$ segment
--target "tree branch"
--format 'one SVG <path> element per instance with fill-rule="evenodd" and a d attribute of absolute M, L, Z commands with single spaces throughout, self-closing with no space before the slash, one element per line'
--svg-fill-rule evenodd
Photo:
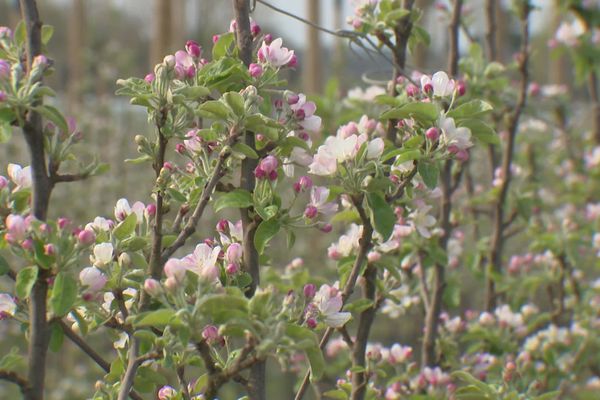
<path fill-rule="evenodd" d="M 518 58 L 518 66 L 521 77 L 519 96 L 513 113 L 510 118 L 508 126 L 508 138 L 506 148 L 503 156 L 501 170 L 503 179 L 501 183 L 497 200 L 495 205 L 494 212 L 491 244 L 486 286 L 486 309 L 491 312 L 496 305 L 495 285 L 493 275 L 501 271 L 502 253 L 505 239 L 504 230 L 505 209 L 509 186 L 512 175 L 511 167 L 513 158 L 516 136 L 518 131 L 519 119 L 526 105 L 529 81 L 528 63 L 529 59 L 529 23 L 530 3 L 524 3 L 519 11 L 521 23 L 521 31 L 522 39 L 521 48 Z"/>
<path fill-rule="evenodd" d="M 26 378 L 23 377 L 13 371 L 4 370 L 0 369 L 0 380 L 4 380 L 15 384 L 19 386 L 22 393 L 25 394 L 29 391 L 29 384 Z"/>
<path fill-rule="evenodd" d="M 373 229 L 369 218 L 362 205 L 363 197 L 352 197 L 352 201 L 359 214 L 363 226 L 363 230 L 359 242 L 359 248 L 353 265 L 343 290 L 342 295 L 343 305 L 348 299 L 352 294 L 362 267 L 367 259 L 367 255 L 372 245 Z M 310 380 L 310 371 L 307 371 L 294 399 L 301 400 L 309 386 Z M 334 332 L 334 328 L 327 328 L 319 344 L 321 350 L 323 350 Z"/>

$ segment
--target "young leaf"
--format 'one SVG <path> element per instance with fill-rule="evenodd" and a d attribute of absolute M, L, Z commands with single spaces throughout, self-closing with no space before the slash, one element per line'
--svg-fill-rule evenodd
<path fill-rule="evenodd" d="M 133 325 L 137 327 L 150 326 L 159 327 L 168 325 L 174 319 L 175 315 L 175 311 L 171 309 L 158 309 L 158 310 L 146 312 L 140 314 L 133 320 Z"/>
<path fill-rule="evenodd" d="M 469 128 L 473 136 L 477 139 L 484 143 L 496 145 L 500 145 L 500 140 L 494 129 L 482 121 L 475 119 L 468 119 L 460 122 L 460 126 Z"/>
<path fill-rule="evenodd" d="M 124 220 L 113 230 L 113 234 L 116 239 L 121 240 L 125 239 L 133 233 L 137 224 L 137 218 L 136 214 L 132 212 L 128 217 Z"/>
<path fill-rule="evenodd" d="M 19 271 L 16 278 L 15 291 L 18 298 L 23 299 L 28 298 L 32 288 L 34 285 L 38 275 L 38 269 L 36 266 L 32 266 L 23 269 Z"/>
<path fill-rule="evenodd" d="M 50 298 L 50 305 L 56 316 L 61 317 L 67 314 L 74 304 L 77 299 L 77 283 L 73 277 L 63 272 L 57 273 L 57 275 L 52 288 L 52 294 Z"/>
<path fill-rule="evenodd" d="M 214 202 L 214 211 L 217 212 L 225 208 L 245 208 L 249 207 L 253 205 L 253 201 L 252 196 L 247 190 L 240 189 L 236 189 L 221 196 L 216 200 Z"/>
<path fill-rule="evenodd" d="M 261 222 L 256 231 L 254 239 L 254 244 L 259 254 L 263 253 L 265 248 L 268 243 L 278 232 L 281 227 L 279 221 L 275 219 L 270 220 Z"/>
<path fill-rule="evenodd" d="M 43 25 L 41 31 L 41 38 L 42 42 L 44 45 L 48 44 L 48 43 L 52 37 L 54 32 L 54 27 L 50 25 Z"/>
<path fill-rule="evenodd" d="M 433 189 L 436 187 L 439 173 L 439 168 L 435 163 L 427 162 L 418 162 L 418 171 L 424 182 L 429 189 Z"/>
<path fill-rule="evenodd" d="M 35 110 L 41 114 L 45 118 L 49 120 L 57 126 L 60 130 L 66 134 L 69 130 L 68 125 L 64 117 L 60 111 L 54 107 L 49 105 L 43 105 L 41 106 L 35 107 Z"/>
<path fill-rule="evenodd" d="M 447 117 L 458 119 L 471 118 L 478 117 L 487 113 L 491 112 L 493 108 L 489 103 L 479 100 L 472 100 L 459 106 L 452 110 L 447 113 Z"/>
<path fill-rule="evenodd" d="M 437 119 L 439 115 L 438 109 L 436 105 L 431 103 L 412 102 L 414 103 L 409 103 L 399 108 L 388 110 L 381 115 L 381 119 L 403 119 L 412 117 L 425 122 L 428 121 L 432 121 Z"/>
<path fill-rule="evenodd" d="M 396 219 L 396 218 L 393 210 L 380 193 L 367 193 L 367 200 L 371 213 L 374 226 L 377 232 L 382 236 L 385 242 L 392 234 Z"/>

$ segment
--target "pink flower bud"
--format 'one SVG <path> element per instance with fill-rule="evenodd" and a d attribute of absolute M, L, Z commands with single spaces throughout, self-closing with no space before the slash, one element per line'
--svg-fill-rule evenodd
<path fill-rule="evenodd" d="M 261 65 L 259 64 L 253 63 L 249 65 L 249 72 L 251 76 L 251 77 L 256 78 L 260 77 L 263 73 L 263 69 Z"/>
<path fill-rule="evenodd" d="M 328 223 L 325 223 L 320 229 L 321 231 L 325 233 L 329 233 L 331 232 L 333 228 L 332 224 Z"/>
<path fill-rule="evenodd" d="M 216 44 L 218 41 L 220 37 L 220 35 L 216 34 L 212 36 L 212 40 L 213 44 Z"/>
<path fill-rule="evenodd" d="M 464 81 L 459 81 L 457 85 L 457 92 L 459 96 L 464 96 L 466 92 L 467 89 L 466 84 Z"/>
<path fill-rule="evenodd" d="M 425 134 L 428 139 L 432 141 L 437 141 L 439 137 L 439 130 L 435 127 L 430 127 L 426 132 Z"/>
<path fill-rule="evenodd" d="M 174 55 L 168 55 L 164 57 L 163 61 L 165 65 L 169 68 L 173 68 L 176 64 L 176 59 Z"/>
<path fill-rule="evenodd" d="M 276 157 L 269 155 L 261 160 L 259 164 L 259 167 L 267 174 L 268 174 L 277 169 L 278 165 L 278 161 Z"/>
<path fill-rule="evenodd" d="M 270 181 L 274 181 L 277 180 L 278 176 L 278 174 L 276 170 L 272 170 L 268 175 L 268 177 Z"/>
<path fill-rule="evenodd" d="M 308 190 L 312 187 L 313 183 L 311 178 L 307 176 L 301 176 L 298 181 L 294 185 L 294 189 L 298 194 L 298 192 L 302 192 Z"/>
<path fill-rule="evenodd" d="M 310 299 L 314 297 L 316 293 L 316 286 L 313 284 L 306 284 L 303 289 L 304 296 L 308 299 Z"/>
<path fill-rule="evenodd" d="M 300 120 L 304 120 L 306 118 L 306 114 L 304 110 L 302 109 L 298 109 L 297 111 L 296 109 L 295 115 L 296 119 Z"/>
<path fill-rule="evenodd" d="M 169 277 L 165 280 L 164 285 L 167 291 L 172 292 L 174 292 L 179 286 L 179 282 L 173 277 Z"/>
<path fill-rule="evenodd" d="M 150 296 L 154 297 L 158 296 L 162 292 L 162 288 L 160 284 L 160 282 L 155 279 L 146 279 L 144 283 L 144 289 Z"/>
<path fill-rule="evenodd" d="M 8 186 L 9 182 L 7 178 L 3 176 L 0 175 L 0 190 L 1 190 Z"/>
<path fill-rule="evenodd" d="M 381 253 L 380 253 L 376 251 L 372 251 L 370 252 L 369 252 L 367 257 L 369 262 L 371 262 L 371 263 L 379 261 L 381 258 Z"/>
<path fill-rule="evenodd" d="M 418 87 L 412 84 L 411 84 L 407 86 L 406 91 L 408 97 L 412 97 L 416 96 L 419 92 L 419 91 Z"/>
<path fill-rule="evenodd" d="M 157 209 L 155 204 L 153 203 L 151 203 L 146 206 L 145 213 L 147 217 L 147 218 L 152 217 L 156 214 Z"/>
<path fill-rule="evenodd" d="M 150 84 L 155 80 L 155 74 L 153 73 L 149 73 L 144 77 L 144 81 Z"/>
<path fill-rule="evenodd" d="M 29 251 L 33 249 L 33 241 L 30 239 L 26 239 L 21 243 L 21 247 L 25 250 L 27 250 Z"/>
<path fill-rule="evenodd" d="M 29 225 L 28 221 L 20 215 L 11 214 L 6 217 L 5 224 L 7 232 L 17 241 L 24 239 L 27 230 Z"/>
<path fill-rule="evenodd" d="M 468 151 L 464 149 L 460 149 L 460 150 L 456 152 L 455 157 L 457 160 L 465 162 L 466 161 L 469 159 L 469 155 Z"/>
<path fill-rule="evenodd" d="M 85 287 L 87 293 L 94 294 L 102 290 L 107 282 L 107 278 L 102 272 L 102 271 L 95 267 L 87 267 L 82 270 L 79 275 L 79 279 L 81 283 L 81 285 Z"/>
<path fill-rule="evenodd" d="M 307 327 L 311 329 L 315 329 L 317 326 L 317 322 L 315 318 L 308 318 L 306 321 L 306 323 Z"/>
<path fill-rule="evenodd" d="M 259 166 L 256 167 L 254 171 L 255 178 L 260 179 L 261 179 L 265 178 L 266 174 L 264 170 Z"/>
<path fill-rule="evenodd" d="M 308 205 L 305 210 L 304 215 L 306 218 L 311 219 L 315 218 L 317 216 L 318 212 L 318 208 L 312 205 Z"/>
<path fill-rule="evenodd" d="M 58 218 L 57 222 L 59 229 L 63 229 L 69 225 L 70 224 L 70 220 L 69 219 L 64 217 L 59 217 L 61 218 Z"/>
<path fill-rule="evenodd" d="M 294 54 L 291 59 L 286 66 L 290 68 L 294 68 L 297 67 L 298 63 L 298 60 L 296 55 Z"/>
<path fill-rule="evenodd" d="M 427 94 L 431 94 L 433 91 L 433 85 L 430 83 L 428 83 L 423 86 L 423 91 Z"/>
<path fill-rule="evenodd" d="M 228 264 L 225 270 L 228 275 L 236 275 L 239 270 L 239 266 L 236 264 L 231 263 L 229 264 Z"/>
<path fill-rule="evenodd" d="M 188 40 L 185 45 L 185 49 L 188 54 L 193 57 L 198 58 L 201 56 L 201 48 L 199 44 L 196 41 L 192 40 Z"/>
<path fill-rule="evenodd" d="M 94 243 L 96 239 L 95 233 L 91 230 L 83 229 L 85 230 L 80 231 L 77 235 L 78 242 L 82 245 L 86 246 L 90 245 Z"/>
<path fill-rule="evenodd" d="M 232 243 L 227 249 L 225 257 L 228 263 L 238 264 L 240 261 L 243 255 L 243 250 L 242 246 L 238 243 Z"/>
<path fill-rule="evenodd" d="M 253 37 L 257 37 L 260 34 L 261 30 L 260 26 L 255 22 L 253 21 L 251 21 L 251 33 Z"/>
<path fill-rule="evenodd" d="M 269 33 L 264 36 L 263 40 L 268 46 L 273 40 L 272 34 Z"/>
<path fill-rule="evenodd" d="M 6 101 L 7 97 L 6 93 L 5 92 L 0 90 L 0 103 Z"/>
<path fill-rule="evenodd" d="M 4 26 L 0 26 L 0 39 L 9 38 L 9 39 L 12 38 L 12 32 L 10 28 Z"/>
<path fill-rule="evenodd" d="M 260 142 L 262 142 L 265 138 L 263 134 L 256 134 L 256 140 Z"/>
<path fill-rule="evenodd" d="M 44 254 L 48 256 L 52 256 L 55 255 L 56 251 L 54 244 L 48 244 L 44 245 Z"/>
<path fill-rule="evenodd" d="M 304 132 L 300 132 L 298 135 L 299 138 L 305 141 L 309 141 L 310 137 L 308 133 L 309 132 L 302 131 Z"/>
<path fill-rule="evenodd" d="M 175 169 L 172 163 L 168 161 L 167 161 L 163 163 L 163 168 L 171 172 Z"/>
<path fill-rule="evenodd" d="M 46 69 L 45 68 L 49 66 L 49 61 L 46 56 L 45 56 L 41 54 L 37 56 L 33 59 L 32 65 L 32 69 L 37 67 L 38 68 Z"/>
<path fill-rule="evenodd" d="M 219 220 L 216 226 L 216 230 L 220 233 L 228 233 L 229 231 L 229 221 L 225 219 L 220 219 L 222 220 Z"/>
<path fill-rule="evenodd" d="M 202 332 L 202 337 L 206 340 L 210 342 L 211 341 L 215 341 L 219 339 L 219 335 L 217 326 L 212 325 L 209 325 L 205 326 Z"/>
<path fill-rule="evenodd" d="M 297 104 L 300 98 L 299 99 L 299 95 L 295 94 L 291 94 L 289 95 L 288 95 L 286 100 L 288 104 L 289 105 L 293 105 Z"/>
<path fill-rule="evenodd" d="M 161 400 L 169 400 L 173 398 L 177 393 L 176 391 L 173 387 L 169 386 L 164 386 L 159 390 L 158 395 L 158 399 Z"/>

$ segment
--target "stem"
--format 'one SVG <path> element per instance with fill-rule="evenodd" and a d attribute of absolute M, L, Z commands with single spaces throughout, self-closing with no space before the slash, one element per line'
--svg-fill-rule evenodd
<path fill-rule="evenodd" d="M 600 143 L 600 98 L 598 86 L 599 85 L 598 78 L 596 71 L 592 70 L 589 74 L 589 85 L 590 96 L 592 101 L 594 126 L 594 139 L 596 144 L 599 145 Z"/>
<path fill-rule="evenodd" d="M 392 52 L 393 64 L 393 80 L 390 86 L 388 94 L 394 97 L 398 95 L 395 84 L 397 79 L 404 74 L 404 72 L 406 61 L 406 51 L 408 42 L 412 29 L 412 23 L 409 15 L 397 20 L 397 23 L 394 29 L 395 41 L 395 45 L 391 44 L 385 34 L 378 38 L 386 44 Z M 397 120 L 389 120 L 386 132 L 386 138 L 391 141 L 395 142 L 397 132 L 396 128 Z M 405 0 L 403 4 L 403 8 L 410 11 L 413 7 L 415 0 Z"/>
<path fill-rule="evenodd" d="M 437 338 L 439 318 L 442 308 L 442 302 L 445 285 L 445 265 L 435 263 L 433 273 L 433 283 L 430 294 L 431 298 L 427 303 L 426 311 L 423 344 L 422 342 L 421 367 L 432 366 L 437 364 L 435 344 Z M 440 248 L 446 250 L 452 227 L 450 221 L 450 215 L 452 207 L 452 195 L 457 186 L 452 184 L 452 160 L 446 160 L 443 166 L 441 179 L 442 197 L 440 225 L 443 233 L 439 240 Z M 458 44 L 459 40 L 462 0 L 454 0 L 452 16 L 449 28 L 449 45 L 448 68 L 450 75 L 454 77 L 458 74 L 459 48 Z M 422 280 L 426 282 L 426 274 L 425 267 L 422 263 Z"/>
<path fill-rule="evenodd" d="M 376 268 L 372 265 L 367 265 L 364 275 L 364 298 L 371 300 L 373 302 L 372 306 L 365 310 L 360 314 L 357 332 L 352 353 L 352 367 L 361 367 L 365 370 L 362 372 L 356 372 L 352 373 L 352 387 L 351 400 L 363 400 L 366 394 L 368 381 L 368 372 L 366 369 L 366 349 L 371 328 L 376 315 L 377 307 L 375 300 L 377 272 Z"/>
<path fill-rule="evenodd" d="M 23 394 L 27 393 L 29 389 L 29 384 L 27 380 L 13 371 L 4 370 L 0 369 L 0 380 L 4 380 L 18 385 L 20 389 Z"/>
<path fill-rule="evenodd" d="M 485 4 L 485 8 L 486 24 L 487 29 L 485 35 L 486 48 L 487 52 L 487 57 L 489 61 L 497 61 L 496 32 L 497 34 L 496 14 L 497 0 L 487 0 Z"/>
<path fill-rule="evenodd" d="M 352 294 L 361 269 L 367 258 L 367 256 L 372 244 L 373 228 L 367 215 L 362 205 L 362 197 L 358 198 L 353 198 L 352 201 L 358 212 L 363 225 L 363 231 L 359 241 L 359 249 L 347 281 L 344 287 L 342 294 L 343 306 Z M 309 386 L 310 380 L 310 371 L 307 371 L 294 399 L 301 400 Z M 319 344 L 320 349 L 323 350 L 334 332 L 334 328 L 327 328 Z"/>
<path fill-rule="evenodd" d="M 519 96 L 514 112 L 509 120 L 508 129 L 508 139 L 502 162 L 502 175 L 503 179 L 500 185 L 498 197 L 494 209 L 492 234 L 489 264 L 488 266 L 486 288 L 487 288 L 486 299 L 486 309 L 491 312 L 496 306 L 496 298 L 494 276 L 501 271 L 502 253 L 504 244 L 505 234 L 504 236 L 505 225 L 504 219 L 506 202 L 512 173 L 511 168 L 514 152 L 515 141 L 520 117 L 526 104 L 528 84 L 529 84 L 528 62 L 529 58 L 528 52 L 529 42 L 529 18 L 530 6 L 527 2 L 520 11 L 522 40 L 521 49 L 519 56 L 519 69 L 521 77 Z"/>
<path fill-rule="evenodd" d="M 47 317 L 47 298 L 48 288 L 47 279 L 50 275 L 49 271 L 38 268 L 38 277 L 30 293 L 29 310 L 30 321 L 28 351 L 28 379 L 29 385 L 23 396 L 27 400 L 43 400 L 49 332 Z M 32 196 L 32 213 L 38 220 L 46 220 L 52 186 L 47 172 L 42 123 L 42 117 L 37 113 L 29 110 L 23 127 L 23 131 L 30 155 L 33 185 Z M 27 71 L 31 70 L 33 60 L 36 56 L 41 54 L 41 29 L 42 25 L 35 0 L 20 0 L 20 5 L 22 17 L 26 24 L 27 36 L 26 48 L 27 52 Z"/>
<path fill-rule="evenodd" d="M 159 187 L 156 196 L 156 213 L 152 229 L 152 244 L 149 263 L 149 275 L 154 279 L 160 279 L 164 263 L 162 261 L 162 232 L 163 216 L 164 212 L 163 207 L 163 196 Z M 139 348 L 140 344 L 138 338 L 134 336 L 133 332 L 128 332 L 129 336 L 128 364 L 120 388 L 118 396 L 118 400 L 127 400 L 130 392 L 133 386 L 138 367 L 141 363 L 139 360 Z M 157 180 L 158 179 L 165 160 L 165 156 L 168 140 L 163 134 L 161 128 L 166 121 L 166 110 L 161 113 L 161 119 L 156 121 L 158 136 L 158 149 L 157 156 L 154 162 L 154 169 Z M 145 291 L 141 291 L 140 298 L 139 311 L 144 312 L 150 303 L 150 297 Z M 122 306 L 123 319 L 127 318 L 127 310 Z"/>
<path fill-rule="evenodd" d="M 243 252 L 244 268 L 252 276 L 252 282 L 246 296 L 252 296 L 260 283 L 259 262 L 258 252 L 254 245 L 254 238 L 257 225 L 250 213 L 250 208 L 240 209 L 244 237 L 243 244 Z M 249 66 L 252 61 L 252 44 L 253 40 L 250 28 L 249 5 L 249 0 L 233 0 L 235 13 L 237 42 L 240 58 L 245 65 Z M 249 397 L 253 400 L 261 400 L 266 399 L 266 364 L 263 360 L 256 363 L 251 367 L 248 388 Z M 241 162 L 241 170 L 240 187 L 250 192 L 254 191 L 255 183 L 254 170 L 257 165 L 257 160 L 247 157 Z M 244 143 L 251 148 L 255 148 L 254 133 L 246 131 L 244 135 Z"/>

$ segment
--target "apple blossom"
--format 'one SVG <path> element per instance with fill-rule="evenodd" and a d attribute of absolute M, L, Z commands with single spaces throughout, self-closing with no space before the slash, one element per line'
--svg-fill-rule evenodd
<path fill-rule="evenodd" d="M 208 281 L 215 281 L 219 275 L 219 268 L 216 264 L 221 249 L 220 245 L 213 248 L 204 243 L 202 243 L 197 245 L 193 253 L 187 256 L 183 260 L 188 264 L 188 269 L 196 274 L 200 277 L 205 279 Z"/>
<path fill-rule="evenodd" d="M 17 308 L 14 298 L 10 295 L 5 293 L 0 293 L 0 320 L 10 317 L 14 316 Z"/>
<path fill-rule="evenodd" d="M 313 303 L 321 314 L 324 323 L 329 326 L 335 328 L 341 327 L 349 321 L 352 317 L 351 313 L 347 312 L 340 312 L 343 305 L 342 295 L 337 288 L 324 284 L 314 296 Z"/>
<path fill-rule="evenodd" d="M 188 40 L 186 43 L 185 48 L 186 52 L 191 56 L 195 58 L 200 58 L 202 50 L 201 46 L 195 41 L 193 40 Z"/>
<path fill-rule="evenodd" d="M 281 38 L 277 38 L 269 44 L 263 41 L 262 45 L 258 51 L 258 58 L 261 62 L 266 64 L 274 68 L 282 67 L 288 65 L 292 60 L 294 55 L 294 51 L 284 47 L 282 47 L 283 42 Z"/>
<path fill-rule="evenodd" d="M 314 114 L 316 110 L 316 104 L 311 101 L 307 101 L 306 94 L 298 94 L 298 100 L 291 104 L 289 108 L 293 111 L 299 125 L 305 130 L 311 132 L 317 132 L 321 127 L 322 121 L 320 117 Z M 290 100 L 288 96 L 288 105 Z"/>
<path fill-rule="evenodd" d="M 173 387 L 166 385 L 159 390 L 157 395 L 159 400 L 170 400 L 174 398 L 177 394 L 177 392 Z"/>
<path fill-rule="evenodd" d="M 243 255 L 243 250 L 242 246 L 238 243 L 231 243 L 227 249 L 225 256 L 226 261 L 230 263 L 237 264 L 239 263 Z"/>
<path fill-rule="evenodd" d="M 579 42 L 579 37 L 585 33 L 585 25 L 579 18 L 575 18 L 572 22 L 562 22 L 555 34 L 555 38 L 558 42 L 568 46 L 576 46 Z"/>
<path fill-rule="evenodd" d="M 249 69 L 250 76 L 256 78 L 260 77 L 263 73 L 263 69 L 261 65 L 259 64 L 253 63 L 251 64 L 250 64 L 248 69 Z"/>
<path fill-rule="evenodd" d="M 32 183 L 31 172 L 31 166 L 21 167 L 20 165 L 16 164 L 9 163 L 7 169 L 9 177 L 17 186 L 14 190 L 26 189 L 31 187 Z"/>
<path fill-rule="evenodd" d="M 418 231 L 420 235 L 426 238 L 431 238 L 432 234 L 429 229 L 435 225 L 436 219 L 427 213 L 432 209 L 432 206 L 426 205 L 419 205 L 409 216 L 409 220 L 413 227 Z"/>
<path fill-rule="evenodd" d="M 144 281 L 144 289 L 150 296 L 154 297 L 158 296 L 162 292 L 162 288 L 159 281 L 155 279 L 154 279 L 149 278 Z"/>
<path fill-rule="evenodd" d="M 114 251 L 112 243 L 107 242 L 101 243 L 94 246 L 93 251 L 94 256 L 93 257 L 93 261 L 95 266 L 99 267 L 103 267 L 113 261 L 113 251 Z"/>
<path fill-rule="evenodd" d="M 20 215 L 11 214 L 6 217 L 5 223 L 7 232 L 10 236 L 12 242 L 18 242 L 24 239 L 29 225 L 27 222 L 27 220 Z"/>
<path fill-rule="evenodd" d="M 82 286 L 86 287 L 88 293 L 94 294 L 100 291 L 104 287 L 108 280 L 106 276 L 102 271 L 95 267 L 86 267 L 80 272 L 79 277 Z"/>
<path fill-rule="evenodd" d="M 439 120 L 439 125 L 442 131 L 441 140 L 447 146 L 449 153 L 457 153 L 462 150 L 465 150 L 472 146 L 470 129 L 465 127 L 456 127 L 454 119 L 443 116 Z"/>
<path fill-rule="evenodd" d="M 328 216 L 337 212 L 338 208 L 338 204 L 334 202 L 327 202 L 329 195 L 330 191 L 327 187 L 315 186 L 311 190 L 310 201 L 307 207 L 308 208 L 314 209 L 314 214 L 312 217 L 306 216 L 310 218 L 314 218 L 318 213 Z"/>

